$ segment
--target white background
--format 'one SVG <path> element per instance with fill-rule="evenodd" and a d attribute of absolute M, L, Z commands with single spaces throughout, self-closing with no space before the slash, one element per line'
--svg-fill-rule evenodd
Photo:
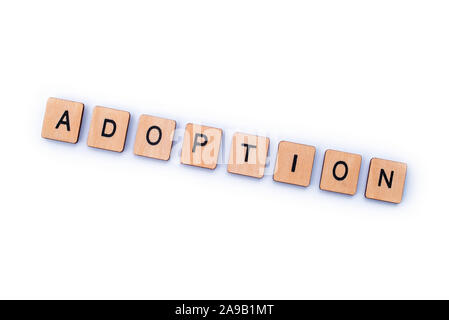
<path fill-rule="evenodd" d="M 449 102 L 449 1 L 122 1 L 76 1 L 3 1 L 0 6 L 1 193 L 0 198 L 0 298 L 344 298 L 449 298 L 449 241 L 447 117 Z M 214 171 L 180 165 L 179 158 L 183 128 L 189 122 L 214 126 L 224 129 L 223 160 L 228 158 L 232 134 L 237 130 L 271 137 L 269 174 L 261 180 L 229 174 L 223 164 Z M 311 186 L 304 188 L 275 183 L 270 175 L 279 140 L 288 140 L 318 147 Z M 168 162 L 134 156 L 133 149 L 137 120 L 142 113 L 175 119 L 181 131 Z M 406 162 L 409 168 L 403 204 L 393 205 L 363 198 L 369 161 L 372 156 Z M 74 145 L 42 139 L 40 135 L 46 100 L 51 96 L 85 102 L 85 114 L 79 143 Z M 329 148 L 358 153 L 364 156 L 357 195 L 350 197 L 318 190 L 323 154 Z M 131 121 L 125 151 L 120 154 L 87 147 L 87 134 L 94 105 L 119 108 L 131 112 Z"/>

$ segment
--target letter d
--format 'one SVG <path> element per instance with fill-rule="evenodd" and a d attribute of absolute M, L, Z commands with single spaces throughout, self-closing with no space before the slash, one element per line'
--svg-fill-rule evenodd
<path fill-rule="evenodd" d="M 109 119 L 105 119 L 104 122 L 102 130 L 102 134 L 100 134 L 104 137 L 111 137 L 115 134 L 116 130 L 116 122 L 113 120 Z M 106 133 L 106 129 L 107 123 L 110 123 L 112 126 L 112 131 L 110 133 Z"/>

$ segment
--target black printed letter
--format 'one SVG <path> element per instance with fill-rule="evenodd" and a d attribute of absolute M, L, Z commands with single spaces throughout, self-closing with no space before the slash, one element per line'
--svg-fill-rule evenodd
<path fill-rule="evenodd" d="M 293 158 L 292 169 L 291 167 L 291 172 L 295 172 L 297 163 L 298 155 L 295 154 Z"/>
<path fill-rule="evenodd" d="M 343 161 L 338 161 L 334 166 L 333 171 L 333 175 L 336 180 L 341 181 L 345 179 L 347 177 L 348 173 L 348 168 L 347 164 Z M 340 177 L 337 176 L 336 171 L 336 170 L 339 165 L 343 165 L 345 168 L 345 173 Z"/>
<path fill-rule="evenodd" d="M 382 184 L 382 178 L 384 178 L 389 189 L 390 188 L 391 190 L 392 186 L 394 174 L 394 171 L 391 172 L 390 178 L 388 181 L 386 173 L 384 170 L 385 169 L 381 169 L 378 185 L 380 188 Z"/>
<path fill-rule="evenodd" d="M 243 143 L 241 145 L 244 147 L 246 147 L 245 162 L 248 162 L 249 154 L 250 149 L 252 148 L 256 148 L 256 145 L 252 145 Z"/>
<path fill-rule="evenodd" d="M 208 140 L 207 136 L 201 133 L 196 133 L 195 135 L 193 148 L 192 151 L 193 152 L 195 152 L 196 148 L 196 146 L 201 146 L 201 147 L 205 146 L 208 142 Z M 203 140 L 200 144 L 200 142 L 198 142 L 198 138 L 203 138 Z"/>
<path fill-rule="evenodd" d="M 160 142 L 162 137 L 162 133 L 160 127 L 156 126 L 151 126 L 148 130 L 146 136 L 146 138 L 147 142 L 151 145 L 156 145 Z M 154 129 L 158 131 L 158 138 L 154 142 L 150 140 L 150 134 L 152 129 Z"/>
<path fill-rule="evenodd" d="M 111 137 L 115 134 L 116 128 L 116 122 L 113 120 L 109 119 L 105 119 L 104 122 L 102 132 L 101 136 L 102 135 L 104 137 Z M 113 128 L 111 133 L 106 133 L 106 127 L 107 123 L 111 123 L 113 127 Z"/>
<path fill-rule="evenodd" d="M 56 126 L 56 129 L 58 129 L 61 124 L 64 125 L 66 125 L 67 129 L 67 131 L 70 131 L 69 114 L 67 109 L 63 114 Z"/>

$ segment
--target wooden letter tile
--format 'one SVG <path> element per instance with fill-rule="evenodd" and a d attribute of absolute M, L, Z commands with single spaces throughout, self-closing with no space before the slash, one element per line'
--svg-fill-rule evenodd
<path fill-rule="evenodd" d="M 362 158 L 359 154 L 354 154 L 332 150 L 327 150 L 325 156 L 322 172 L 320 187 L 323 190 L 335 192 L 344 194 L 353 195 L 357 192 L 358 181 Z"/>
<path fill-rule="evenodd" d="M 88 138 L 88 146 L 117 152 L 123 152 L 128 128 L 130 116 L 129 112 L 98 106 L 94 108 Z"/>
<path fill-rule="evenodd" d="M 275 181 L 287 183 L 306 187 L 310 185 L 310 182 L 316 149 L 315 147 L 285 141 L 281 141 L 279 144 L 275 169 L 273 177 Z"/>
<path fill-rule="evenodd" d="M 215 169 L 217 165 L 222 135 L 222 131 L 221 129 L 205 126 L 189 123 L 186 126 L 181 155 L 181 163 L 194 166 L 211 169 Z"/>
<path fill-rule="evenodd" d="M 239 133 L 235 133 L 233 137 L 228 166 L 228 172 L 257 178 L 263 178 L 269 146 L 269 138 Z"/>
<path fill-rule="evenodd" d="M 44 138 L 66 142 L 72 143 L 76 143 L 78 142 L 84 107 L 83 103 L 54 98 L 48 98 L 47 105 L 42 130 L 42 137 Z"/>
<path fill-rule="evenodd" d="M 145 115 L 141 115 L 139 121 L 134 148 L 134 153 L 137 155 L 164 160 L 169 160 L 172 147 L 172 144 L 176 126 L 176 122 L 172 120 Z"/>
<path fill-rule="evenodd" d="M 407 165 L 404 163 L 374 158 L 371 160 L 365 195 L 367 198 L 389 202 L 396 203 L 401 203 L 404 188 L 407 169 Z"/>

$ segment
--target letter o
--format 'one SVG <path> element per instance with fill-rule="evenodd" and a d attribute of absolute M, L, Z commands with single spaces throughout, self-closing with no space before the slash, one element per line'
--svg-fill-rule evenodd
<path fill-rule="evenodd" d="M 343 161 L 340 161 L 336 162 L 333 168 L 333 175 L 336 180 L 339 181 L 345 180 L 348 174 L 348 165 Z M 344 172 L 343 176 L 337 176 L 336 170 L 339 165 L 343 165 L 345 168 L 345 174 Z"/>
<path fill-rule="evenodd" d="M 155 126 L 151 126 L 148 130 L 146 136 L 146 138 L 147 142 L 151 145 L 157 145 L 161 140 L 162 136 L 162 132 L 160 128 L 161 127 Z M 153 129 L 157 130 L 159 134 L 158 139 L 155 141 L 151 141 L 150 138 L 150 134 Z"/>

